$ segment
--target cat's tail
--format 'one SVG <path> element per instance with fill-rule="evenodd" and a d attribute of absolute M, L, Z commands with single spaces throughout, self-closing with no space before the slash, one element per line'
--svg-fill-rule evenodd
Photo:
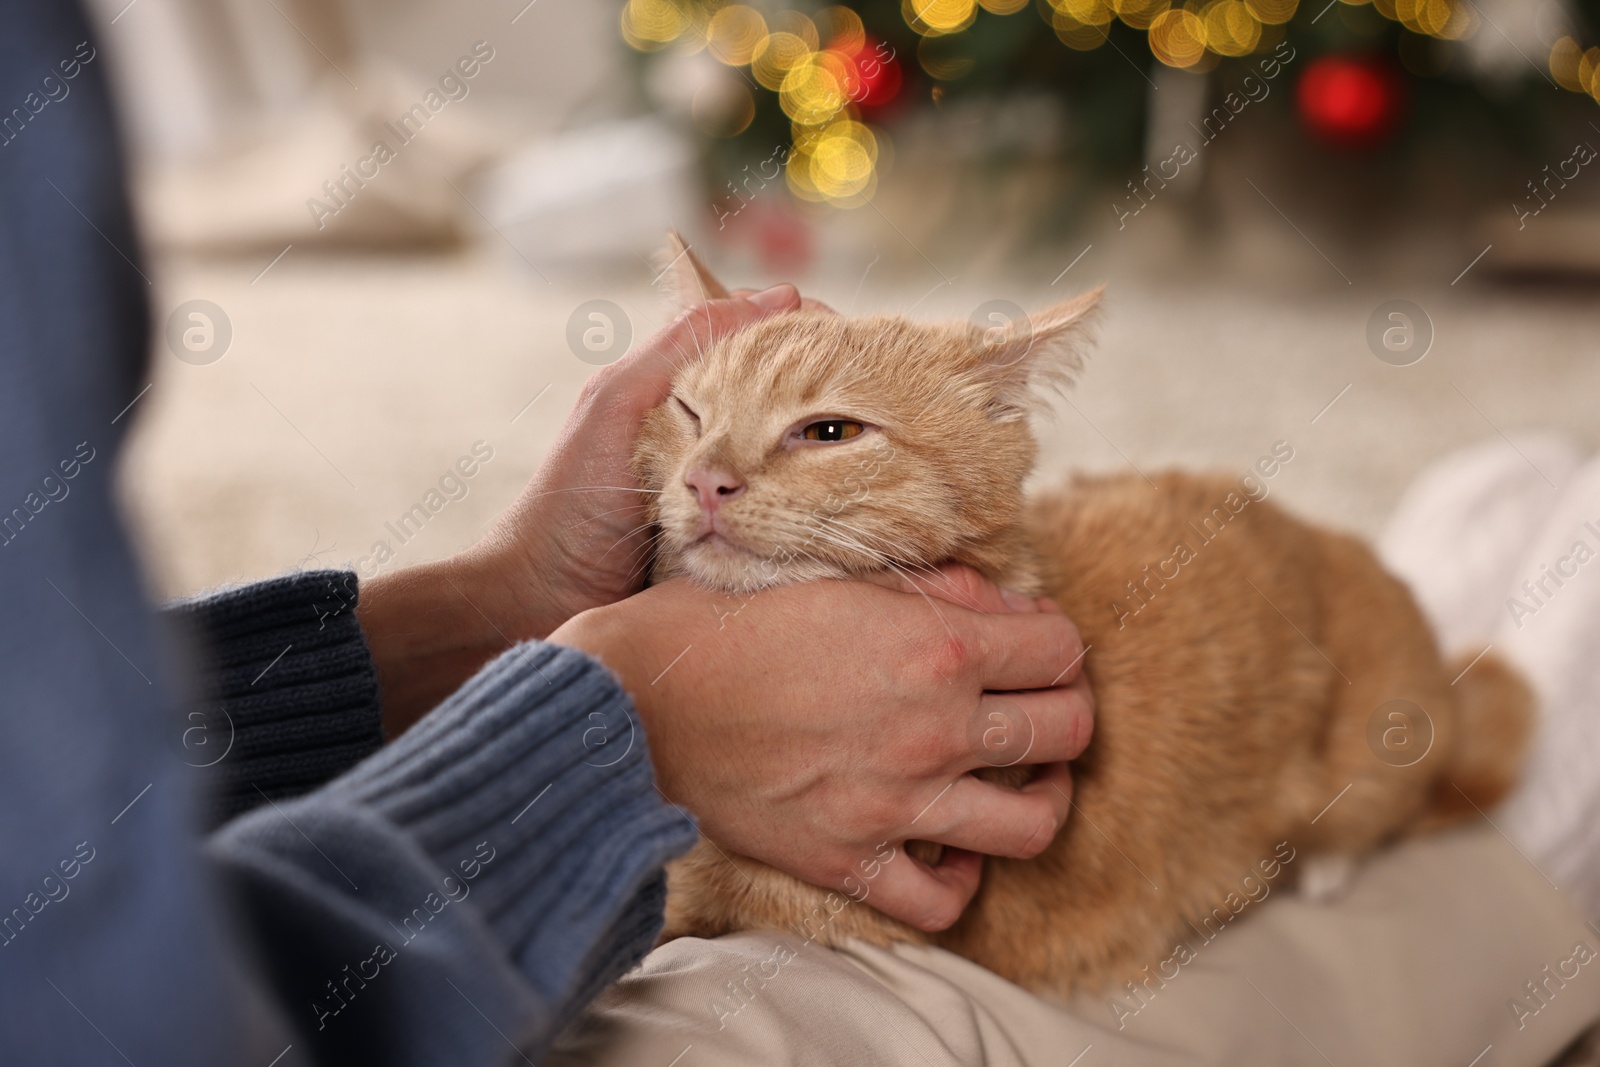
<path fill-rule="evenodd" d="M 1507 796 L 1519 782 L 1535 724 L 1535 696 L 1530 686 L 1513 667 L 1491 652 L 1476 658 L 1462 654 L 1448 665 L 1457 702 L 1456 735 L 1448 770 L 1436 783 L 1432 806 L 1420 829 L 1438 828 L 1482 815 Z"/>

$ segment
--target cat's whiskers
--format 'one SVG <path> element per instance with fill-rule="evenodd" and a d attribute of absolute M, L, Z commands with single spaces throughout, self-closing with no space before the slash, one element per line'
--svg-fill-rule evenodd
<path fill-rule="evenodd" d="M 804 535 L 808 543 L 819 538 L 827 542 L 869 557 L 878 562 L 879 552 L 863 543 L 850 530 L 834 531 L 818 526 L 810 526 L 805 518 L 792 523 L 792 530 Z M 823 522 L 833 522 L 825 517 L 813 515 L 807 518 Z"/>
<path fill-rule="evenodd" d="M 868 550 L 865 546 L 859 546 L 888 569 L 900 575 L 926 601 L 949 632 L 954 636 L 954 629 L 923 586 L 924 582 L 931 585 L 942 576 L 937 567 L 930 564 L 909 561 L 901 562 L 884 552 Z M 836 518 L 812 516 L 817 519 L 838 526 L 847 531 L 879 541 L 886 540 L 881 536 L 845 523 Z M 957 602 L 973 610 L 982 610 L 981 606 L 969 597 Z"/>
<path fill-rule="evenodd" d="M 636 526 L 617 538 L 609 548 L 599 558 L 596 563 L 602 563 L 608 555 L 624 542 L 633 538 L 641 532 L 649 529 L 656 524 L 653 519 Z M 659 536 L 661 531 L 657 528 L 646 541 L 647 545 L 651 539 Z"/>
<path fill-rule="evenodd" d="M 869 547 L 852 540 L 827 531 L 814 531 L 813 540 L 839 547 L 859 556 L 867 556 L 876 564 L 883 563 Z M 855 559 L 850 563 L 857 563 Z"/>
<path fill-rule="evenodd" d="M 929 595 L 916 575 L 894 560 L 877 554 L 863 548 L 867 554 L 873 556 L 878 563 L 904 578 L 911 589 L 921 596 L 951 636 L 956 636 L 953 627 L 940 609 L 937 601 Z M 906 636 L 903 632 L 896 628 L 897 633 Z M 892 623 L 885 615 L 885 621 Z"/>
<path fill-rule="evenodd" d="M 625 576 L 625 581 L 630 585 L 634 582 L 647 578 L 650 567 L 656 557 L 653 552 L 642 552 L 639 559 L 628 571 Z M 649 540 L 642 548 L 653 547 Z M 659 537 L 659 531 L 651 538 Z"/>
<path fill-rule="evenodd" d="M 642 510 L 647 508 L 648 504 L 640 503 L 600 512 L 590 516 L 575 524 L 571 528 L 575 530 L 589 523 L 594 522 L 607 516 L 625 512 Z"/>
<path fill-rule="evenodd" d="M 641 494 L 656 495 L 662 494 L 666 490 L 649 489 L 637 486 L 612 486 L 598 485 L 592 486 L 570 487 L 546 491 L 535 494 L 528 499 L 537 500 L 550 496 L 568 493 L 599 492 L 632 492 Z"/>
<path fill-rule="evenodd" d="M 637 578 L 647 577 L 649 569 L 656 557 L 655 547 L 663 532 L 657 526 L 640 544 L 636 546 L 624 557 L 623 562 L 629 564 L 625 577 L 630 583 Z"/>
<path fill-rule="evenodd" d="M 882 546 L 872 550 L 886 562 L 892 560 L 912 570 L 924 571 L 931 575 L 938 574 L 937 566 L 909 558 L 902 550 L 903 546 L 896 544 L 880 533 L 868 530 L 840 519 L 836 516 L 818 516 L 813 517 L 859 539 L 865 539 Z"/>
<path fill-rule="evenodd" d="M 875 563 L 900 575 L 929 605 L 949 633 L 954 636 L 954 629 L 940 610 L 937 602 L 923 589 L 923 582 L 930 580 L 919 575 L 916 570 L 924 570 L 936 575 L 936 569 L 922 564 L 902 564 L 884 553 L 865 544 L 847 532 L 841 533 L 824 529 L 809 529 L 808 533 L 814 537 L 864 555 Z M 828 519 L 822 516 L 811 516 L 816 519 L 837 524 L 837 520 Z M 803 522 L 799 527 L 805 529 Z"/>
<path fill-rule="evenodd" d="M 887 563 L 876 550 L 854 538 L 834 531 L 806 526 L 802 523 L 795 525 L 794 529 L 803 533 L 807 544 L 820 544 L 838 547 L 855 558 L 845 559 L 830 559 L 823 553 L 811 553 L 811 559 L 832 564 L 844 564 L 851 570 L 859 569 L 860 557 L 865 557 L 878 567 Z M 805 559 L 806 555 L 789 550 L 785 553 L 792 559 Z"/>

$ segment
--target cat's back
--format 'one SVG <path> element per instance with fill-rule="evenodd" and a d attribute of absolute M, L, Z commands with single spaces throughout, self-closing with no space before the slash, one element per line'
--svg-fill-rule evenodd
<path fill-rule="evenodd" d="M 1324 551 L 1320 533 L 1266 500 L 1251 498 L 1239 480 L 1213 474 L 1163 473 L 1080 477 L 1031 498 L 1027 522 L 1045 590 L 1078 625 L 1088 648 L 1085 663 L 1101 705 L 1096 734 L 1103 750 L 1121 746 L 1127 734 L 1163 739 L 1137 742 L 1147 760 L 1173 769 L 1175 782 L 1188 777 L 1177 768 L 1208 752 L 1216 765 L 1232 765 L 1244 772 L 1281 746 L 1302 747 L 1316 729 L 1314 709 L 1325 694 L 1331 667 L 1312 645 L 1323 626 L 1325 594 L 1319 577 Z"/>
<path fill-rule="evenodd" d="M 1080 475 L 1031 497 L 1026 522 L 1047 592 L 1063 604 L 1086 635 L 1106 637 L 1136 628 L 1206 627 L 1213 638 L 1225 636 L 1228 627 L 1255 623 L 1262 609 L 1278 611 L 1292 619 L 1316 614 L 1315 589 L 1301 578 L 1323 550 L 1318 532 L 1251 492 L 1242 481 L 1215 474 L 1163 472 L 1152 475 Z"/>

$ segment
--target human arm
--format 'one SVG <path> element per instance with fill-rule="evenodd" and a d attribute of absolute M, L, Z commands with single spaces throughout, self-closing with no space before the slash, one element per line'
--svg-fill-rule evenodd
<path fill-rule="evenodd" d="M 163 621 L 175 629 L 184 648 L 194 691 L 181 720 L 172 727 L 171 748 L 181 761 L 206 775 L 207 825 L 218 825 L 263 803 L 300 795 L 338 776 L 378 750 L 384 741 L 374 666 L 355 613 L 360 590 L 353 572 L 323 570 L 299 572 L 178 602 L 163 610 Z"/>
<path fill-rule="evenodd" d="M 319 1062 L 499 1062 L 508 1035 L 533 1058 L 579 1007 L 641 957 L 659 932 L 664 891 L 662 865 L 694 841 L 693 825 L 655 792 L 643 736 L 598 753 L 597 724 L 625 724 L 631 719 L 627 699 L 608 672 L 581 654 L 549 645 L 519 645 L 495 660 L 411 731 L 348 774 L 298 800 L 262 807 L 225 827 L 207 846 L 241 908 L 248 940 Z"/>
<path fill-rule="evenodd" d="M 780 285 L 760 293 L 711 301 L 686 311 L 619 361 L 597 370 L 586 382 L 552 450 L 518 498 L 481 542 L 450 558 L 397 571 L 363 583 L 359 617 L 377 667 L 387 734 L 398 736 L 487 661 L 517 640 L 542 639 L 578 612 L 624 598 L 643 588 L 649 535 L 641 495 L 628 465 L 641 420 L 667 396 L 674 370 L 720 337 L 773 313 L 799 308 L 802 301 L 792 286 Z"/>

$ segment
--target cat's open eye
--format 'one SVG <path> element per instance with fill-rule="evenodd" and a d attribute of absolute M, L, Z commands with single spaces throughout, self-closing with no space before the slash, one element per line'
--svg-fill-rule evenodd
<path fill-rule="evenodd" d="M 841 419 L 828 419 L 807 424 L 801 431 L 801 437 L 808 441 L 829 442 L 838 442 L 858 436 L 864 432 L 866 428 L 861 422 Z"/>

